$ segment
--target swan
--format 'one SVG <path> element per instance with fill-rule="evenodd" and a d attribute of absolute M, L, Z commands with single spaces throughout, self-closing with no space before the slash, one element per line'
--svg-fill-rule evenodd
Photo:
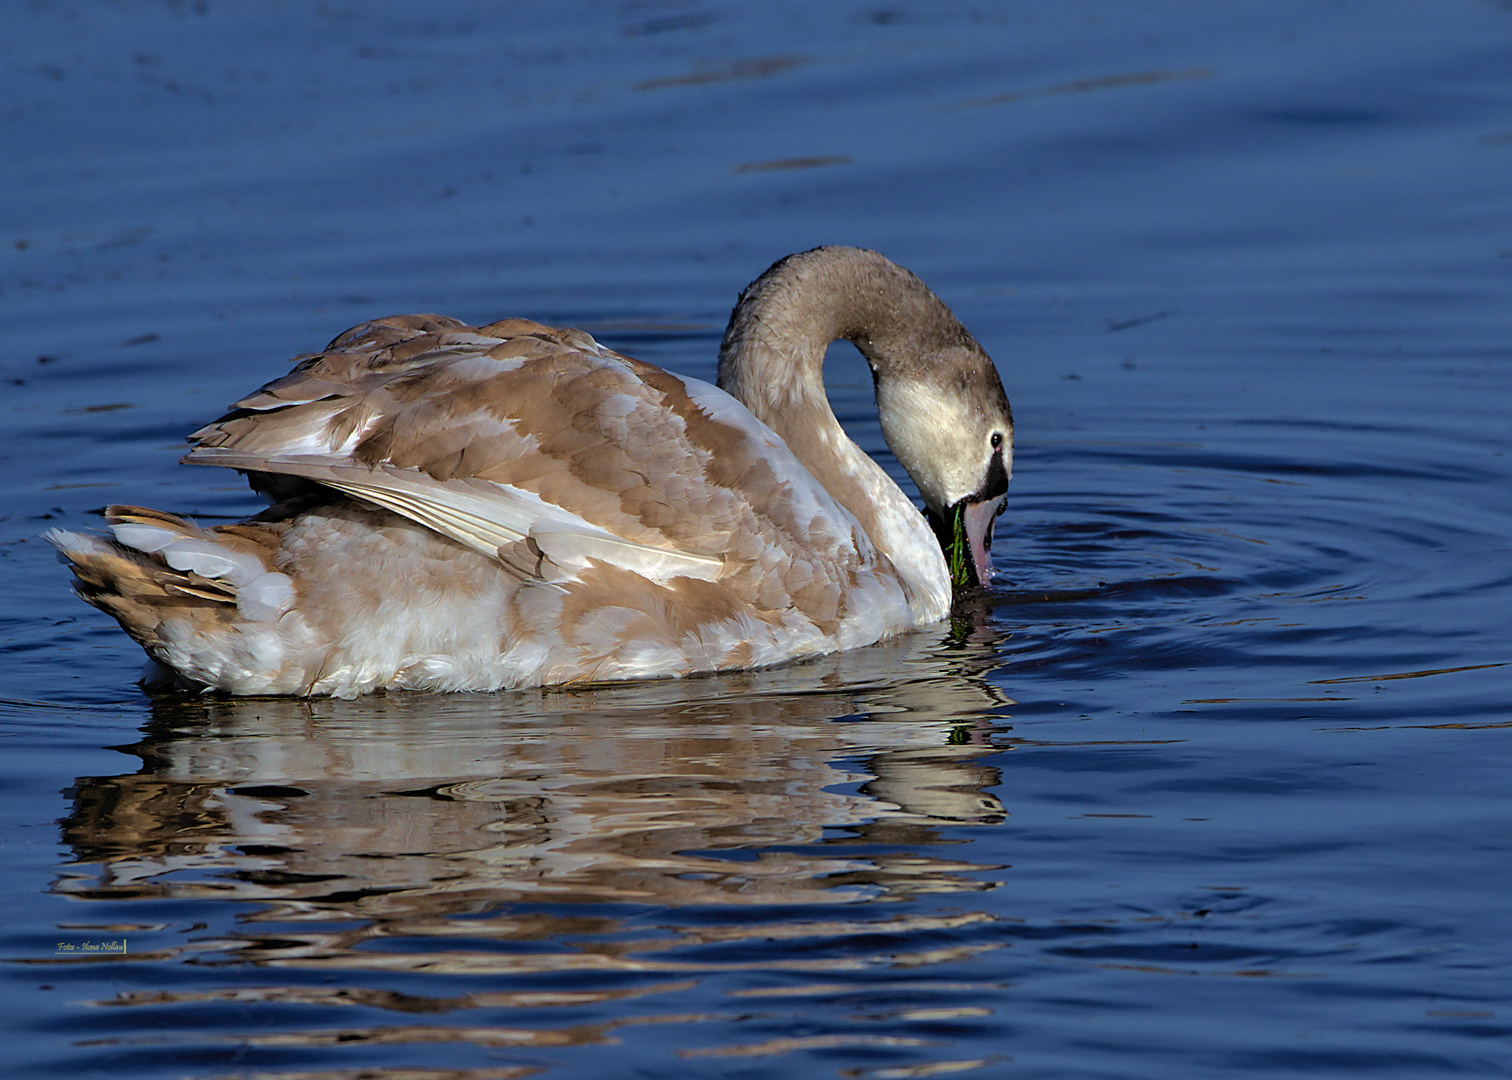
<path fill-rule="evenodd" d="M 82 599 L 112 615 L 149 656 L 144 683 L 246 695 L 354 695 L 386 689 L 479 690 L 660 677 L 763 666 L 864 646 L 944 619 L 954 594 L 989 582 L 992 529 L 1005 501 L 1012 464 L 1013 416 L 998 373 L 987 354 L 938 297 L 913 274 L 873 251 L 832 245 L 782 258 L 741 293 L 720 347 L 717 387 L 610 351 L 585 333 L 512 318 L 475 328 L 439 315 L 394 316 L 355 326 L 191 435 L 185 462 L 241 469 L 271 508 L 240 523 L 203 528 L 180 516 L 129 505 L 107 508 L 110 535 L 50 531 Z M 869 361 L 884 439 L 923 497 L 925 513 L 844 432 L 826 398 L 820 369 L 828 344 L 844 337 Z"/>

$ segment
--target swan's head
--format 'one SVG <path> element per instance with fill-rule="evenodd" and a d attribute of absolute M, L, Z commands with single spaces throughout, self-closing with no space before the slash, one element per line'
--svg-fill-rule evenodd
<path fill-rule="evenodd" d="M 789 436 L 803 434 L 788 418 L 802 413 L 794 404 L 824 395 L 820 369 L 827 344 L 842 337 L 854 343 L 872 366 L 882 430 L 890 449 L 917 485 L 945 555 L 955 590 L 984 585 L 991 579 L 990 548 L 995 518 L 1002 511 L 1012 467 L 1013 421 L 999 375 L 987 354 L 944 304 L 918 277 L 876 252 L 846 247 L 821 247 L 780 260 L 745 290 L 730 320 L 721 351 L 720 383 L 757 415 Z"/>
<path fill-rule="evenodd" d="M 995 520 L 1004 507 L 1013 461 L 1013 418 L 997 370 L 976 341 L 968 339 L 942 347 L 923 364 L 910 364 L 894 377 L 877 380 L 878 411 L 889 447 L 916 484 L 925 503 L 927 515 L 944 551 L 954 589 L 985 586 L 993 576 L 990 555 Z"/>

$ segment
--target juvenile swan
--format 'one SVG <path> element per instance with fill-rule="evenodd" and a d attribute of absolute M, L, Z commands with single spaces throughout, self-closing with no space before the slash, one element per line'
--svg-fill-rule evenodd
<path fill-rule="evenodd" d="M 81 598 L 112 615 L 149 654 L 147 683 L 251 694 L 354 695 L 380 689 L 474 690 L 668 676 L 766 665 L 866 645 L 944 618 L 958 590 L 988 582 L 993 521 L 1003 507 L 1011 469 L 1014 422 L 993 362 L 941 301 L 916 277 L 873 251 L 824 246 L 780 260 L 741 294 L 721 344 L 718 388 L 612 352 L 584 333 L 512 318 L 476 328 L 436 315 L 393 316 L 355 327 L 191 436 L 186 462 L 242 469 L 272 508 L 240 524 L 204 528 L 163 512 L 121 505 L 106 511 L 113 538 L 54 530 L 48 536 L 72 566 Z M 820 369 L 828 343 L 848 338 L 870 362 L 884 438 L 921 493 L 929 520 L 843 431 L 826 399 Z"/>

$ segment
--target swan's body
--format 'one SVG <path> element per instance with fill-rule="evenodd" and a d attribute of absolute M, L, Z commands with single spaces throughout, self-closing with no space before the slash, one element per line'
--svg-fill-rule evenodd
<path fill-rule="evenodd" d="M 358 326 L 194 435 L 187 461 L 242 469 L 274 507 L 242 524 L 206 529 L 161 512 L 118 506 L 107 512 L 114 539 L 55 531 L 50 537 L 76 569 L 81 596 L 116 617 L 170 682 L 243 694 L 356 694 L 381 688 L 482 689 L 677 675 L 765 665 L 869 644 L 945 617 L 955 586 L 986 580 L 992 520 L 1001 508 L 1011 462 L 1011 417 L 995 368 L 943 304 L 913 276 L 872 252 L 824 247 L 779 262 L 741 295 L 721 351 L 720 389 L 611 352 L 582 333 L 514 319 L 475 329 L 439 316 L 402 316 Z M 819 368 L 829 341 L 851 338 L 873 364 L 885 436 L 925 498 L 935 532 L 895 483 L 844 434 L 825 398 Z"/>

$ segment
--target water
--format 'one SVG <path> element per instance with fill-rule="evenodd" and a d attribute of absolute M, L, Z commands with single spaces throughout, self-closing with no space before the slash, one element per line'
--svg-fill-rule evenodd
<path fill-rule="evenodd" d="M 1499 2 L 858 4 L 239 4 L 30 4 L 0 16 L 0 306 L 6 330 L 0 361 L 0 704 L 7 1074 L 321 1079 L 611 1076 L 1434 1077 L 1512 1073 L 1512 712 L 1512 473 L 1508 282 L 1512 267 L 1512 11 Z M 999 361 L 1021 428 L 1017 471 L 996 546 L 1000 585 L 935 632 L 781 671 L 610 689 L 306 702 L 146 696 L 133 685 L 141 654 L 108 620 L 74 600 L 40 532 L 125 500 L 224 521 L 255 508 L 233 475 L 176 466 L 183 434 L 352 323 L 391 311 L 436 310 L 480 321 L 515 313 L 585 327 L 615 348 L 706 378 L 735 292 L 777 256 L 826 241 L 876 246 L 934 284 Z M 888 467 L 856 357 L 836 348 L 829 376 L 841 417 Z"/>

